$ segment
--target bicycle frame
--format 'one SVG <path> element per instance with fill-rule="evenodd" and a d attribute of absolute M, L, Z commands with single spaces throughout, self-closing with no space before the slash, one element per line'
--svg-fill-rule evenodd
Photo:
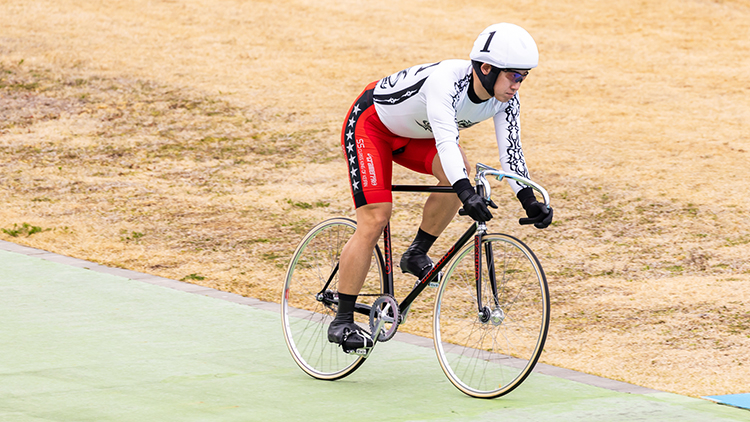
<path fill-rule="evenodd" d="M 436 281 L 443 269 L 465 244 L 469 242 L 473 236 L 476 244 L 481 244 L 481 237 L 483 233 L 478 230 L 478 224 L 471 225 L 459 239 L 433 267 L 423 280 L 419 280 L 410 293 L 399 304 L 399 312 L 403 315 L 411 304 L 431 282 Z M 387 274 L 384 284 L 388 289 L 393 290 L 393 272 Z M 390 254 L 386 251 L 386 255 L 390 258 Z M 369 308 L 366 313 L 369 315 Z M 387 236 L 391 235 L 388 232 Z M 384 231 L 384 237 L 386 236 Z"/>
<path fill-rule="evenodd" d="M 486 231 L 486 224 L 482 222 L 474 222 L 433 267 L 425 277 L 417 282 L 409 294 L 399 304 L 399 314 L 404 317 L 408 308 L 429 284 L 439 277 L 442 270 L 458 252 L 467 243 L 474 237 L 478 301 L 478 310 L 481 314 L 483 307 L 480 290 L 481 280 L 481 252 L 479 251 L 483 235 Z M 394 295 L 394 281 L 390 222 L 383 230 L 383 254 L 377 244 L 375 250 L 376 255 L 385 271 L 385 280 L 383 280 L 383 294 Z M 391 190 L 405 192 L 424 192 L 431 193 L 436 192 L 443 193 L 454 192 L 453 187 L 437 186 L 407 185 L 393 185 Z M 357 302 L 355 306 L 355 312 L 369 316 L 371 307 Z M 334 269 L 328 281 L 319 294 L 320 299 L 324 297 L 330 282 L 338 271 L 338 264 Z M 327 300 L 336 303 L 336 299 L 328 296 Z M 496 293 L 497 288 L 494 284 L 491 289 Z M 495 282 L 493 276 L 491 282 Z"/>
<path fill-rule="evenodd" d="M 486 232 L 486 222 L 474 222 L 433 267 L 425 277 L 417 282 L 409 294 L 399 304 L 399 314 L 403 320 L 409 307 L 428 285 L 439 277 L 442 270 L 461 249 L 465 245 L 474 237 L 474 250 L 477 299 L 477 309 L 481 319 L 485 322 L 489 317 L 489 311 L 483 304 L 481 292 L 482 275 L 482 238 Z M 489 199 L 491 194 L 491 188 L 486 176 L 491 175 L 500 180 L 506 177 L 522 183 L 541 193 L 545 203 L 549 208 L 549 195 L 542 187 L 531 181 L 520 176 L 503 173 L 481 163 L 477 163 L 476 189 L 479 195 Z M 383 235 L 384 255 L 380 250 L 379 245 L 375 246 L 375 254 L 385 272 L 385 280 L 383 280 L 383 294 L 394 295 L 394 285 L 392 250 L 390 223 L 384 228 Z M 452 186 L 401 185 L 392 185 L 392 192 L 455 193 Z M 486 255 L 490 286 L 493 296 L 497 302 L 497 281 L 495 277 L 492 249 L 491 245 L 487 244 L 484 251 Z M 323 289 L 318 294 L 319 298 L 336 304 L 338 300 L 325 294 L 329 285 L 338 271 L 339 266 L 337 264 Z M 371 307 L 357 302 L 355 306 L 355 312 L 369 316 Z"/>

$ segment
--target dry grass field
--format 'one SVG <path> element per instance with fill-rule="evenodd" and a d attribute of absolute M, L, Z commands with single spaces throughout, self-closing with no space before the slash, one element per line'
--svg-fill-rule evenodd
<path fill-rule="evenodd" d="M 287 261 L 300 237 L 321 218 L 353 214 L 338 134 L 347 109 L 366 83 L 413 64 L 466 57 L 476 34 L 492 22 L 509 21 L 525 26 L 539 43 L 540 65 L 522 87 L 523 143 L 532 176 L 550 191 L 557 221 L 544 231 L 516 225 L 522 211 L 506 186 L 500 186 L 492 229 L 516 235 L 536 250 L 547 272 L 553 297 L 553 320 L 544 362 L 654 388 L 693 396 L 750 392 L 750 0 L 525 0 L 510 2 L 311 0 L 185 0 L 80 1 L 1 0 L 0 13 L 0 239 L 115 266 L 155 274 L 277 302 Z M 423 195 L 398 194 L 392 231 L 397 249 L 413 237 Z M 470 160 L 498 164 L 491 121 L 461 133 Z M 434 249 L 441 250 L 467 223 L 458 217 Z M 402 184 L 429 180 L 398 169 L 395 178 Z M 429 327 L 414 319 L 402 329 L 429 336 Z M 405 288 L 413 281 L 398 273 L 397 283 Z"/>

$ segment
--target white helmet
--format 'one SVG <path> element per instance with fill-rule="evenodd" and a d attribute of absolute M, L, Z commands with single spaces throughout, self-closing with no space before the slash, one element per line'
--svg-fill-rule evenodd
<path fill-rule="evenodd" d="M 481 84 L 490 95 L 494 97 L 494 86 L 501 69 L 513 69 L 522 70 L 537 67 L 538 63 L 538 50 L 535 42 L 529 33 L 524 29 L 516 25 L 508 23 L 498 23 L 490 26 L 483 31 L 476 40 L 470 54 L 472 64 Z M 483 63 L 489 63 L 493 68 L 487 76 L 480 70 Z"/>
<path fill-rule="evenodd" d="M 508 23 L 498 23 L 490 26 L 483 31 L 476 40 L 470 54 L 470 59 L 490 64 L 501 69 L 530 69 L 538 66 L 538 51 L 535 41 L 527 31 L 519 26 Z"/>

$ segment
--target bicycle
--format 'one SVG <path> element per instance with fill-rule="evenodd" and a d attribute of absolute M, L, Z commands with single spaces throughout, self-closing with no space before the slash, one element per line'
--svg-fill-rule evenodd
<path fill-rule="evenodd" d="M 428 286 L 438 284 L 433 314 L 433 340 L 439 363 L 450 382 L 466 395 L 479 398 L 493 398 L 505 395 L 519 386 L 530 374 L 542 353 L 549 327 L 550 307 L 548 286 L 541 264 L 528 246 L 511 235 L 487 233 L 485 222 L 474 222 L 399 304 L 392 295 L 394 291 L 390 223 L 384 228 L 382 252 L 379 245 L 374 249 L 371 267 L 355 308 L 359 324 L 368 323 L 375 343 L 369 350 L 347 353 L 327 339 L 327 327 L 335 316 L 337 304 L 338 260 L 342 248 L 356 228 L 356 222 L 348 218 L 336 217 L 321 222 L 308 232 L 294 252 L 287 271 L 282 296 L 282 317 L 285 340 L 292 357 L 302 370 L 312 377 L 323 380 L 336 380 L 351 374 L 362 365 L 377 344 L 392 339 L 400 324 L 404 323 L 412 303 Z M 523 177 L 502 172 L 482 164 L 477 164 L 476 191 L 488 201 L 492 198 L 487 176 L 494 176 L 499 180 L 509 178 L 531 187 L 542 194 L 545 204 L 549 206 L 549 195 L 541 186 Z M 392 185 L 393 191 L 410 192 L 454 192 L 451 186 Z"/>

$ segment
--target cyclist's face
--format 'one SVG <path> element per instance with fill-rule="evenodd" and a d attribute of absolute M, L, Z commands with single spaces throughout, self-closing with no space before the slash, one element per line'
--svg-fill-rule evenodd
<path fill-rule="evenodd" d="M 498 101 L 505 102 L 509 101 L 517 92 L 520 88 L 522 81 L 528 76 L 529 72 L 526 70 L 502 70 L 497 79 L 494 88 L 495 97 Z"/>

